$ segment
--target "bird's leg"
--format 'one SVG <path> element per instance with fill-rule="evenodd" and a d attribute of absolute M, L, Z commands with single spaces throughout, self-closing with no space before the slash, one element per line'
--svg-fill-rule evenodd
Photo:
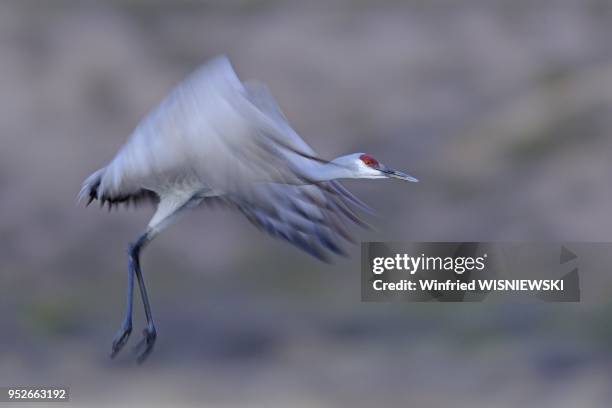
<path fill-rule="evenodd" d="M 129 246 L 128 255 L 128 280 L 127 305 L 125 318 L 121 328 L 114 338 L 112 347 L 111 358 L 115 357 L 127 342 L 132 330 L 133 301 L 134 279 L 134 275 L 138 279 L 141 296 L 144 306 L 147 323 L 147 328 L 145 331 L 145 336 L 147 348 L 139 355 L 138 360 L 141 363 L 151 351 L 155 340 L 155 329 L 151 314 L 149 302 L 140 267 L 139 257 L 141 249 L 154 237 L 152 231 L 147 231 L 134 243 Z"/>
<path fill-rule="evenodd" d="M 145 285 L 140 266 L 139 256 L 142 249 L 163 229 L 172 223 L 177 217 L 181 210 L 193 207 L 200 203 L 203 198 L 198 195 L 181 195 L 177 196 L 168 196 L 162 197 L 155 214 L 150 222 L 147 230 L 135 243 L 130 246 L 129 257 L 130 255 L 130 270 L 137 279 L 147 322 L 147 326 L 143 331 L 143 339 L 136 345 L 135 349 L 138 354 L 137 359 L 138 363 L 142 363 L 149 355 L 152 351 L 156 340 L 156 329 L 153 320 L 149 301 Z M 126 323 L 129 319 L 131 330 L 131 296 L 129 293 L 130 304 L 126 318 Z M 133 290 L 133 278 L 130 282 L 129 291 Z"/>
<path fill-rule="evenodd" d="M 139 258 L 140 252 L 153 237 L 154 234 L 150 229 L 138 239 L 134 244 L 130 245 L 129 255 L 130 261 L 130 269 L 137 278 L 142 302 L 143 302 L 147 326 L 143 331 L 144 338 L 138 343 L 135 349 L 138 353 L 137 359 L 138 363 L 142 363 L 146 359 L 153 349 L 156 338 L 156 331 L 152 316 L 151 309 L 145 285 L 140 266 L 140 262 Z M 133 290 L 133 278 L 131 284 Z M 125 317 L 127 322 L 128 316 Z M 131 315 L 129 317 L 131 322 Z"/>

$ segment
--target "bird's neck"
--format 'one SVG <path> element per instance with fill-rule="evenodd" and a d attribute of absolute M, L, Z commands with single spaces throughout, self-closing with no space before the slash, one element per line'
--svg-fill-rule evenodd
<path fill-rule="evenodd" d="M 300 173 L 303 174 L 306 179 L 313 182 L 322 182 L 340 179 L 352 178 L 353 174 L 344 166 L 333 161 L 325 163 L 319 162 L 312 160 L 304 160 L 299 166 Z"/>

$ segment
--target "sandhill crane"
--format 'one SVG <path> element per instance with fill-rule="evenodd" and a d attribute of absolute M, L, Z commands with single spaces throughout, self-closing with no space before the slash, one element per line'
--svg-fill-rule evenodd
<path fill-rule="evenodd" d="M 339 241 L 352 239 L 345 229 L 346 221 L 363 224 L 351 208 L 369 209 L 338 183 L 337 179 L 364 178 L 393 178 L 416 182 L 413 177 L 387 167 L 369 155 L 362 153 L 351 154 L 328 161 L 319 158 L 291 127 L 265 86 L 255 82 L 240 82 L 227 57 L 218 57 L 205 64 L 172 91 L 168 97 L 138 125 L 126 143 L 108 165 L 95 172 L 84 181 L 79 196 L 89 204 L 94 200 L 112 207 L 120 203 L 137 203 L 151 201 L 157 204 L 156 210 L 145 231 L 129 248 L 127 303 L 126 313 L 122 326 L 113 340 L 111 357 L 115 356 L 126 343 L 132 330 L 132 315 L 134 275 L 138 283 L 147 323 L 143 338 L 136 347 L 138 362 L 143 362 L 152 351 L 156 338 L 156 331 L 139 261 L 140 252 L 160 231 L 176 220 L 177 215 L 208 200 L 216 200 L 240 211 L 254 224 L 267 233 L 286 240 L 317 258 L 326 259 L 328 251 L 343 254 Z"/>

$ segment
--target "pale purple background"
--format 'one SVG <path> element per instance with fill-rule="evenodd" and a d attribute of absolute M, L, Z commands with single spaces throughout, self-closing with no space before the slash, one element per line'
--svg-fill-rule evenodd
<path fill-rule="evenodd" d="M 144 367 L 135 367 L 127 349 L 117 361 L 109 361 L 110 341 L 122 320 L 128 245 L 144 228 L 152 209 L 112 212 L 75 206 L 81 179 L 110 160 L 143 115 L 198 64 L 220 53 L 228 54 L 241 77 L 266 81 L 297 131 L 325 158 L 362 150 L 423 180 L 418 184 L 378 181 L 353 181 L 346 185 L 380 212 L 376 231 L 358 233 L 359 240 L 612 240 L 612 114 L 612 4 L 602 0 L 548 1 L 485 0 L 284 2 L 272 0 L 194 1 L 119 0 L 100 2 L 14 0 L 0 4 L 0 383 L 71 385 L 74 406 L 128 401 L 201 406 L 418 406 L 547 407 L 610 406 L 612 309 L 604 305 L 377 305 L 360 303 L 358 246 L 350 248 L 351 257 L 327 266 L 259 233 L 240 215 L 217 209 L 196 211 L 159 237 L 142 256 L 159 333 L 156 351 Z M 133 343 L 139 338 L 143 318 L 138 307 Z"/>

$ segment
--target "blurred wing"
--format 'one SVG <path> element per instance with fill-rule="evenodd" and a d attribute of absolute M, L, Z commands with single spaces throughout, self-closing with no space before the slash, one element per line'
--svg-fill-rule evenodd
<path fill-rule="evenodd" d="M 330 183 L 320 183 L 316 185 L 287 185 L 271 183 L 259 184 L 255 189 L 256 193 L 248 197 L 227 195 L 224 199 L 239 210 L 257 227 L 275 237 L 283 239 L 323 261 L 327 261 L 329 251 L 344 256 L 340 241 L 354 242 L 346 229 L 348 223 L 354 223 L 367 228 L 367 226 L 351 209 L 350 201 Z"/>
<path fill-rule="evenodd" d="M 249 80 L 243 83 L 247 97 L 256 107 L 276 124 L 284 136 L 282 143 L 289 150 L 305 157 L 320 161 L 316 156 L 315 152 L 297 133 L 289 124 L 285 116 L 266 85 L 258 81 Z"/>
<path fill-rule="evenodd" d="M 144 191 L 160 192 L 167 188 L 175 188 L 180 181 L 187 186 L 193 182 L 202 182 L 211 190 L 225 194 L 253 194 L 251 186 L 257 182 L 303 183 L 304 175 L 295 164 L 295 160 L 319 160 L 314 153 L 289 126 L 279 110 L 268 109 L 268 105 L 255 105 L 260 99 L 248 99 L 257 96 L 245 88 L 236 75 L 226 57 L 220 57 L 206 64 L 175 88 L 163 102 L 141 122 L 128 141 L 108 166 L 99 172 L 95 198 L 105 198 L 111 200 L 117 197 L 137 196 Z M 86 182 L 82 196 L 92 193 L 91 183 Z"/>

